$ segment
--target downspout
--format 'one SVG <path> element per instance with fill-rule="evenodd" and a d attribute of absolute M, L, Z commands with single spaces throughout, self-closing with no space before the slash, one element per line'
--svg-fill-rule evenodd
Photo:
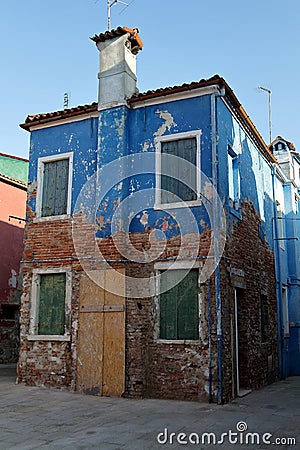
<path fill-rule="evenodd" d="M 218 232 L 219 216 L 218 205 L 216 196 L 216 192 L 219 192 L 218 185 L 217 137 L 217 127 L 216 108 L 216 104 L 218 93 L 213 93 L 211 96 L 211 126 L 212 148 L 212 183 L 215 188 L 213 196 L 213 212 L 212 210 L 214 228 L 213 232 L 215 265 L 216 265 L 215 274 L 216 315 L 217 335 L 217 356 L 218 378 L 218 392 L 217 396 L 218 404 L 223 404 L 223 355 L 222 348 L 223 344 L 222 327 L 222 309 L 220 289 L 220 268 L 218 263 L 219 259 L 218 236 Z M 223 89 L 220 95 L 224 95 Z"/>
<path fill-rule="evenodd" d="M 279 245 L 278 234 L 277 211 L 276 205 L 275 186 L 275 180 L 276 168 L 272 166 L 272 180 L 273 200 L 274 220 L 273 218 L 274 225 L 272 228 L 274 234 L 273 238 L 274 248 L 275 277 L 276 279 L 276 302 L 277 306 L 278 326 L 278 336 L 277 340 L 278 350 L 278 356 L 280 377 L 285 379 L 285 371 L 283 371 L 284 363 L 283 359 L 282 344 L 282 290 L 281 269 L 280 250 Z"/>
<path fill-rule="evenodd" d="M 211 334 L 212 330 L 211 325 L 211 294 L 210 277 L 208 280 L 208 290 L 207 294 L 208 300 L 208 335 L 209 355 L 209 403 L 212 403 L 213 399 L 212 392 L 212 338 Z"/>

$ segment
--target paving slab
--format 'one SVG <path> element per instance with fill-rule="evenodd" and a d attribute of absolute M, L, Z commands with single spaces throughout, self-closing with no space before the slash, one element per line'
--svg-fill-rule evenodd
<path fill-rule="evenodd" d="M 62 390 L 16 385 L 15 366 L 0 365 L 0 450 L 62 449 L 79 450 L 97 449 L 104 450 L 144 450 L 168 448 L 176 450 L 182 448 L 193 449 L 221 448 L 225 450 L 234 449 L 300 449 L 300 377 L 292 377 L 259 390 L 225 405 L 154 399 L 132 399 L 86 396 Z M 287 438 L 296 439 L 296 443 L 288 442 Z M 266 443 L 262 442 L 265 436 Z"/>

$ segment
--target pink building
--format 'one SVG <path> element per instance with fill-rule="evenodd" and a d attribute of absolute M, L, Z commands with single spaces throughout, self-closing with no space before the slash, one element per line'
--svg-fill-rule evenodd
<path fill-rule="evenodd" d="M 19 278 L 20 266 L 20 262 L 22 258 L 25 217 L 25 210 L 27 191 L 27 182 L 28 160 L 0 153 L 0 363 L 5 363 L 14 362 L 17 360 L 19 345 L 19 312 L 21 285 L 21 281 Z"/>

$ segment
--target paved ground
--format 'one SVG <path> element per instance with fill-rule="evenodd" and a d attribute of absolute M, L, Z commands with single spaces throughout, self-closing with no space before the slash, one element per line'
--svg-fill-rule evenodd
<path fill-rule="evenodd" d="M 55 449 L 91 449 L 112 450 L 123 449 L 130 450 L 195 448 L 250 449 L 300 449 L 300 377 L 293 377 L 272 385 L 227 405 L 222 406 L 198 403 L 161 400 L 138 400 L 92 397 L 49 389 L 16 385 L 14 367 L 0 366 L 0 450 Z M 245 444 L 247 433 L 256 433 L 254 444 Z M 296 438 L 296 445 L 287 444 L 286 437 Z M 222 441 L 221 434 L 228 432 L 221 443 L 213 444 L 214 434 L 217 441 Z M 281 445 L 275 445 L 275 438 L 283 438 Z M 211 433 L 208 445 L 208 436 L 202 435 L 206 432 Z M 237 438 L 242 441 L 238 444 L 232 444 Z M 237 434 L 237 425 L 241 421 L 240 430 Z M 205 444 L 201 444 L 202 438 L 206 439 Z M 247 431 L 242 431 L 244 426 L 248 427 Z M 159 433 L 159 439 L 161 443 L 156 440 Z M 262 441 L 264 434 L 266 443 Z M 229 430 L 236 434 L 229 434 Z M 256 445 L 259 438 L 260 444 Z"/>

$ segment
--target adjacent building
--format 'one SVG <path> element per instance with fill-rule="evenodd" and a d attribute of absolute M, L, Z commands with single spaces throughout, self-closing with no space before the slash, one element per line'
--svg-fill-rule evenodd
<path fill-rule="evenodd" d="M 19 346 L 19 312 L 22 287 L 22 282 L 20 276 L 20 262 L 22 258 L 25 218 L 28 164 L 28 160 L 14 156 L 0 153 L 0 262 L 0 363 L 7 363 L 16 362 L 18 358 Z"/>
<path fill-rule="evenodd" d="M 226 81 L 218 75 L 188 84 L 139 93 L 136 84 L 136 57 L 143 46 L 137 29 L 120 28 L 92 37 L 100 52 L 99 97 L 96 103 L 55 112 L 28 116 L 22 127 L 31 133 L 27 217 L 23 263 L 23 290 L 21 312 L 21 349 L 18 367 L 19 381 L 27 384 L 65 387 L 89 394 L 157 397 L 224 402 L 278 379 L 286 361 L 282 356 L 282 343 L 288 334 L 282 335 L 283 299 L 280 291 L 293 280 L 294 304 L 297 305 L 298 276 L 292 262 L 286 279 L 282 271 L 289 259 L 278 253 L 278 246 L 286 245 L 286 254 L 298 241 L 279 241 L 282 221 L 278 201 L 286 209 L 288 182 L 297 196 L 296 181 L 288 178 L 277 156 L 277 140 L 268 148 Z M 298 161 L 295 151 L 291 157 Z"/>
<path fill-rule="evenodd" d="M 300 375 L 300 278 L 300 216 L 299 212 L 300 174 L 300 157 L 292 143 L 279 136 L 271 143 L 270 148 L 279 163 L 280 170 L 276 169 L 276 177 L 274 177 L 275 189 L 274 218 L 274 249 L 276 273 L 278 306 L 279 312 L 278 317 L 280 331 L 279 354 L 281 362 L 281 372 L 283 377 L 291 375 Z"/>

